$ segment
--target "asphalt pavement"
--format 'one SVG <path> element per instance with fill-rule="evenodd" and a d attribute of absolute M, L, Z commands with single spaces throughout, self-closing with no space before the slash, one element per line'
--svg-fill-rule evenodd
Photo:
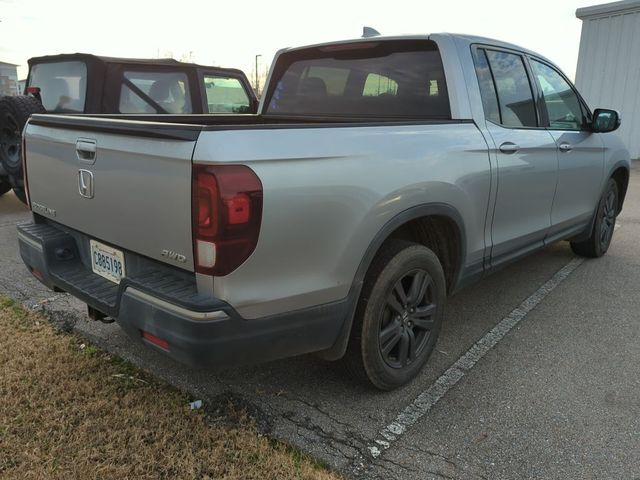
<path fill-rule="evenodd" d="M 130 339 L 115 325 L 89 321 L 83 304 L 65 294 L 50 292 L 28 274 L 18 254 L 15 224 L 29 219 L 28 210 L 11 194 L 0 197 L 0 292 L 46 314 L 59 327 L 72 329 L 102 347 L 129 360 L 202 400 L 212 415 L 225 410 L 229 402 L 247 409 L 265 433 L 292 444 L 351 477 L 395 479 L 487 478 L 494 479 L 533 478 L 558 479 L 640 479 L 640 295 L 640 170 L 636 166 L 611 248 L 602 259 L 582 261 L 573 255 L 567 243 L 553 245 L 492 275 L 450 299 L 445 325 L 433 356 L 419 378 L 406 387 L 386 394 L 352 383 L 339 367 L 310 355 L 253 366 L 212 371 L 193 370 L 172 361 Z"/>

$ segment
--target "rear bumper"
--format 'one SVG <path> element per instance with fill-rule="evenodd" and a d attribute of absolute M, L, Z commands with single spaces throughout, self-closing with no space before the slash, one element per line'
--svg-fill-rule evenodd
<path fill-rule="evenodd" d="M 18 236 L 21 256 L 28 268 L 40 281 L 51 289 L 67 292 L 108 316 L 115 318 L 120 326 L 133 338 L 148 345 L 181 362 L 194 367 L 209 367 L 230 364 L 252 363 L 328 349 L 336 343 L 348 311 L 347 301 L 318 306 L 313 308 L 259 319 L 245 320 L 228 304 L 218 299 L 197 294 L 194 275 L 124 251 L 129 275 L 117 285 L 93 273 L 88 262 L 89 237 L 52 223 L 29 223 L 18 226 Z M 143 331 L 168 342 L 168 349 L 164 349 L 143 339 Z"/>

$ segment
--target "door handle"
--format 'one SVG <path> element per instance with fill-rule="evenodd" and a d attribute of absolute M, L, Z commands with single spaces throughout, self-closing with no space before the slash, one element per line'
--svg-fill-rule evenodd
<path fill-rule="evenodd" d="M 559 150 L 562 152 L 570 152 L 572 149 L 573 148 L 571 144 L 567 143 L 563 143 L 559 145 Z"/>
<path fill-rule="evenodd" d="M 95 162 L 97 150 L 97 144 L 96 140 L 90 139 L 77 139 L 76 144 L 76 152 L 78 160 L 82 162 L 91 164 Z"/>
<path fill-rule="evenodd" d="M 500 145 L 499 150 L 503 153 L 508 154 L 512 154 L 518 152 L 520 148 L 519 145 L 516 144 L 512 142 L 505 142 Z"/>

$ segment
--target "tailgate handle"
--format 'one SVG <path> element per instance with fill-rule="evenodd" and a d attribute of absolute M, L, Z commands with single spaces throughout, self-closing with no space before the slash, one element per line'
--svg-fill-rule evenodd
<path fill-rule="evenodd" d="M 90 139 L 77 139 L 76 144 L 76 149 L 77 157 L 81 162 L 93 164 L 96 159 L 97 148 L 97 144 L 96 140 Z"/>

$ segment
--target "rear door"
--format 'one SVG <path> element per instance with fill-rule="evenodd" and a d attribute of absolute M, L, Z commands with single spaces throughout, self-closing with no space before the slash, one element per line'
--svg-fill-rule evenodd
<path fill-rule="evenodd" d="M 590 113 L 586 108 L 570 83 L 557 69 L 543 61 L 533 58 L 529 58 L 531 68 L 544 100 L 547 128 L 556 143 L 559 168 L 557 189 L 551 213 L 552 226 L 548 236 L 562 235 L 573 228 L 580 229 L 590 221 L 599 198 L 604 170 L 604 146 L 600 134 L 592 133 L 588 127 L 590 120 Z"/>
<path fill-rule="evenodd" d="M 496 158 L 498 173 L 497 191 L 492 224 L 492 242 L 491 265 L 495 266 L 543 245 L 544 239 L 551 224 L 550 216 L 557 180 L 557 166 L 556 145 L 552 136 L 539 122 L 534 92 L 524 58 L 520 53 L 488 48 L 474 48 L 474 55 L 486 119 L 486 125 L 494 144 L 490 154 Z"/>
<path fill-rule="evenodd" d="M 195 126 L 114 120 L 85 117 L 33 116 L 26 129 L 26 151 L 29 192 L 33 211 L 116 248 L 129 250 L 189 270 L 193 269 L 191 206 L 191 159 L 199 131 Z"/>

